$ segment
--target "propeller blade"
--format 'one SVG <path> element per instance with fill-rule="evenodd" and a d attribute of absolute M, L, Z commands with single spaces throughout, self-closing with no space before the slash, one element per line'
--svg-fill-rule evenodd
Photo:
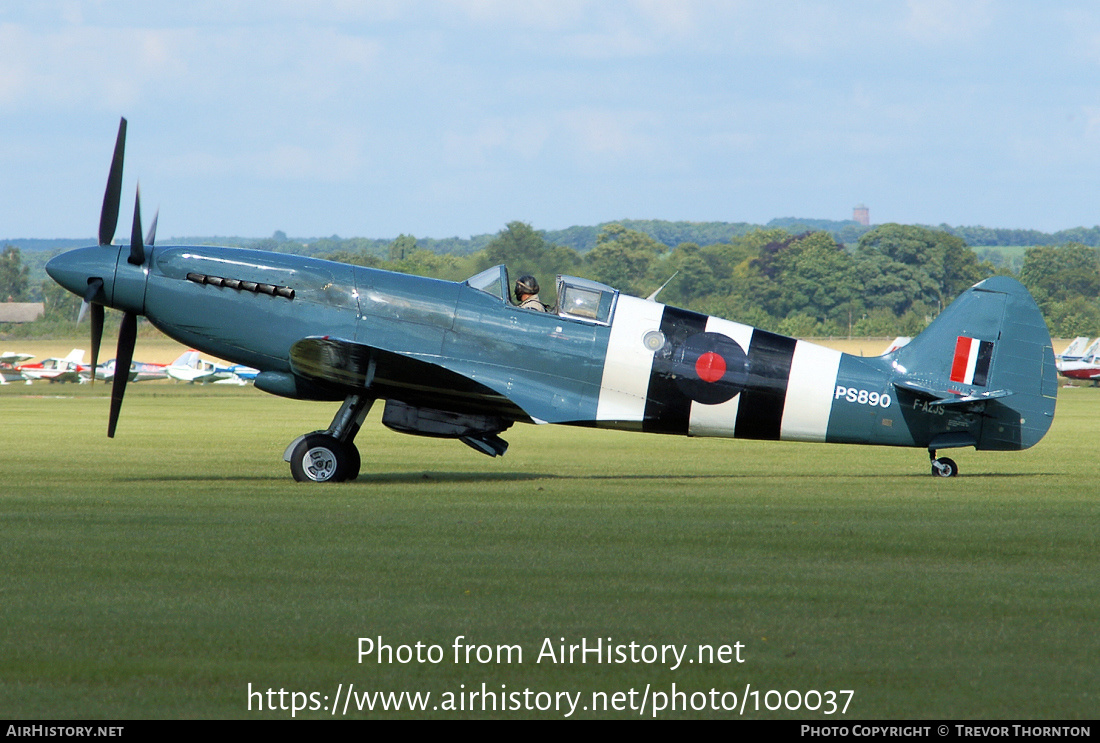
<path fill-rule="evenodd" d="M 142 265 L 145 261 L 145 254 L 142 239 L 142 230 L 140 208 L 140 188 L 138 188 L 135 201 L 134 219 L 132 228 L 129 263 L 135 265 Z"/>
<path fill-rule="evenodd" d="M 129 312 L 125 312 L 121 324 L 115 366 L 115 371 L 112 390 L 109 421 L 108 426 L 108 437 L 113 438 L 114 436 L 133 357 L 137 331 L 137 314 Z"/>
<path fill-rule="evenodd" d="M 113 239 L 117 224 L 121 193 L 126 130 L 127 123 L 126 118 L 121 118 L 114 153 L 105 191 L 101 214 L 101 218 L 98 237 L 100 245 L 110 245 Z"/>
<path fill-rule="evenodd" d="M 104 318 L 104 306 L 94 300 L 103 287 L 103 280 L 97 277 L 89 280 L 88 287 L 83 300 L 77 322 L 81 322 L 88 309 L 91 308 L 91 352 L 92 356 L 91 365 L 92 376 L 90 381 L 94 384 L 95 378 L 95 371 L 98 361 L 98 355 L 102 337 Z"/>
<path fill-rule="evenodd" d="M 154 245 L 158 218 L 159 218 L 159 209 L 155 212 L 154 217 L 145 239 L 145 244 L 151 247 Z"/>
<path fill-rule="evenodd" d="M 98 365 L 98 360 L 103 332 L 105 310 L 103 305 L 96 303 L 91 303 L 91 310 L 91 383 L 94 384 L 96 370 Z"/>

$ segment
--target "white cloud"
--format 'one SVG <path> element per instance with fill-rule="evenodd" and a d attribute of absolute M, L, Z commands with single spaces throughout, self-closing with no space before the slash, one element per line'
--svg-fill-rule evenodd
<path fill-rule="evenodd" d="M 907 4 L 908 12 L 904 22 L 904 29 L 912 38 L 925 43 L 942 44 L 955 43 L 972 39 L 980 32 L 990 25 L 996 7 L 988 0 L 908 0 Z"/>
<path fill-rule="evenodd" d="M 494 117 L 478 122 L 471 131 L 450 130 L 443 136 L 444 157 L 447 164 L 460 168 L 484 167 L 501 158 L 516 159 L 522 162 L 534 161 L 543 151 L 550 133 L 547 123 L 529 117 L 509 118 Z"/>
<path fill-rule="evenodd" d="M 583 162 L 590 156 L 601 158 L 611 157 L 643 160 L 653 154 L 653 142 L 645 130 L 651 123 L 645 113 L 619 110 L 578 109 L 562 113 L 559 118 L 572 146 L 566 147 L 576 152 L 579 160 Z"/>
<path fill-rule="evenodd" d="M 173 84 L 185 71 L 185 51 L 193 42 L 189 32 L 140 29 L 114 29 L 70 27 L 48 32 L 33 31 L 13 24 L 0 25 L 0 101 L 9 110 L 43 106 L 56 109 L 107 110 L 124 110 L 137 104 L 145 91 L 154 90 L 157 86 Z"/>
<path fill-rule="evenodd" d="M 461 15 L 471 22 L 496 26 L 508 26 L 546 31 L 562 29 L 575 24 L 584 18 L 587 10 L 592 4 L 591 0 L 526 0 L 519 2 L 512 0 L 452 0 L 436 5 L 440 10 Z M 420 12 L 428 10 L 421 5 Z"/>
<path fill-rule="evenodd" d="M 917 173 L 961 173 L 972 190 L 988 188 L 1002 162 L 1018 164 L 1019 204 L 1032 202 L 1025 190 L 1044 178 L 1042 158 L 1081 163 L 1072 173 L 1096 172 L 1100 101 L 1090 83 L 1100 59 L 1100 12 L 1081 2 L 1067 10 L 1016 2 L 951 1 L 770 3 L 759 0 L 453 0 L 445 3 L 422 0 L 197 0 L 193 3 L 151 5 L 133 0 L 0 3 L 0 165 L 28 186 L 0 209 L 6 225 L 29 221 L 37 203 L 99 201 L 116 117 L 132 120 L 127 176 L 140 174 L 149 187 L 182 190 L 174 204 L 238 204 L 230 218 L 247 213 L 276 229 L 284 215 L 262 216 L 275 202 L 245 194 L 276 193 L 321 234 L 347 230 L 349 208 L 337 210 L 326 190 L 351 200 L 384 189 L 387 217 L 402 230 L 422 233 L 425 212 L 450 233 L 495 229 L 514 205 L 538 204 L 553 224 L 576 223 L 578 211 L 614 219 L 644 203 L 667 217 L 698 212 L 701 192 L 726 209 L 729 190 L 741 190 L 728 218 L 769 211 L 776 202 L 820 204 L 822 179 L 856 192 L 871 176 L 886 187 Z M 1091 215 L 1088 180 L 1074 176 L 1054 185 L 1051 195 Z M 185 231 L 201 233 L 212 215 L 198 206 Z M 949 179 L 929 177 L 922 198 L 950 189 Z M 419 213 L 402 215 L 402 201 L 419 199 Z M 1020 143 L 1043 157 L 1020 158 Z"/>
<path fill-rule="evenodd" d="M 161 154 L 156 158 L 161 177 L 211 179 L 240 178 L 270 181 L 295 182 L 304 185 L 312 183 L 345 183 L 362 177 L 366 158 L 362 134 L 349 128 L 332 128 L 316 122 L 309 136 L 271 142 L 263 141 L 242 149 L 216 149 L 216 144 Z"/>

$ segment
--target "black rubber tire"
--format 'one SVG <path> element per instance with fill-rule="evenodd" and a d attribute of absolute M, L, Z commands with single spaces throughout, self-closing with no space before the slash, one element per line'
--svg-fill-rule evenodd
<path fill-rule="evenodd" d="M 954 460 L 945 457 L 936 459 L 933 463 L 931 471 L 934 476 L 945 477 L 955 477 L 958 473 L 958 467 Z"/>
<path fill-rule="evenodd" d="M 344 445 L 348 456 L 348 460 L 345 474 L 344 481 L 351 481 L 356 479 L 360 473 L 361 463 L 361 458 L 360 453 L 354 443 L 347 441 Z"/>
<path fill-rule="evenodd" d="M 341 482 L 347 479 L 352 465 L 358 465 L 359 458 L 356 450 L 354 458 L 350 453 L 348 447 L 330 435 L 323 433 L 312 433 L 305 436 L 294 449 L 290 458 L 291 471 L 295 481 L 319 483 Z M 359 466 L 355 466 L 355 475 Z"/>

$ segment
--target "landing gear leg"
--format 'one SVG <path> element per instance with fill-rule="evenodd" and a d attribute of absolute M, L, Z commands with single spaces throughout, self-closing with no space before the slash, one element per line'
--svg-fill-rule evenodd
<path fill-rule="evenodd" d="M 931 473 L 933 476 L 946 477 L 955 477 L 958 473 L 958 468 L 956 462 L 949 458 L 936 458 L 936 449 L 929 449 L 929 455 L 931 463 Z"/>
<path fill-rule="evenodd" d="M 284 460 L 290 462 L 292 475 L 298 482 L 339 482 L 356 479 L 360 471 L 361 457 L 353 442 L 375 399 L 354 393 L 347 397 L 327 430 L 313 432 L 299 437 L 289 445 L 284 454 Z"/>

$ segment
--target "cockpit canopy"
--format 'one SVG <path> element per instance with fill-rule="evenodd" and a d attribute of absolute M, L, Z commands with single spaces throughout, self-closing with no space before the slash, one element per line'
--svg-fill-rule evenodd
<path fill-rule="evenodd" d="M 612 287 L 588 279 L 559 275 L 557 279 L 557 306 L 549 310 L 560 317 L 601 324 L 610 324 L 614 308 L 619 292 Z M 511 300 L 511 287 L 506 265 L 499 265 L 488 269 L 466 280 L 468 286 L 491 295 L 500 299 L 502 303 L 514 306 Z"/>

